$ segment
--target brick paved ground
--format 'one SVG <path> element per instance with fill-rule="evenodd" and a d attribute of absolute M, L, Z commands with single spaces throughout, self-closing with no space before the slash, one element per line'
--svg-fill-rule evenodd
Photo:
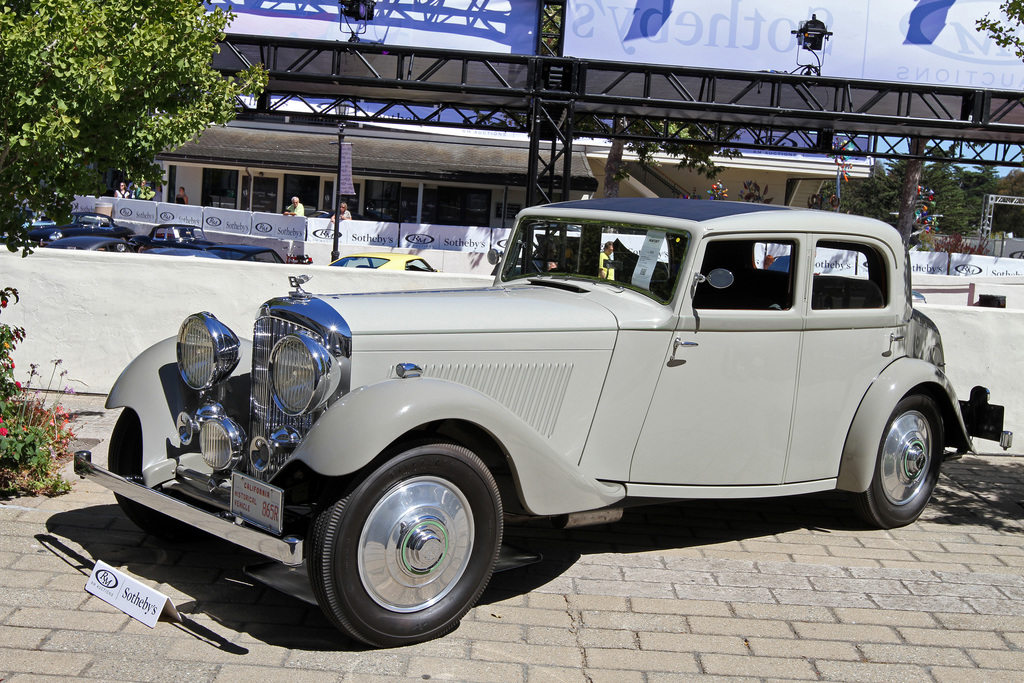
<path fill-rule="evenodd" d="M 840 681 L 1024 681 L 1024 460 L 986 455 L 947 464 L 935 500 L 919 523 L 892 531 L 867 530 L 858 524 L 842 497 L 831 495 L 730 503 L 695 502 L 635 509 L 614 525 L 561 532 L 543 528 L 511 529 L 506 534 L 515 545 L 544 554 L 543 563 L 496 575 L 482 600 L 452 635 L 434 642 L 388 651 L 367 650 L 336 633 L 317 609 L 251 581 L 241 569 L 258 558 L 215 540 L 189 546 L 159 543 L 126 521 L 107 490 L 79 481 L 68 497 L 0 500 L 0 680 L 217 681 L 369 681 L 398 680 L 628 682 L 815 680 Z M 169 595 L 185 618 L 183 626 L 164 622 L 151 630 L 83 591 L 94 560 L 100 559 Z M 70 404 L 79 411 L 80 436 L 102 456 L 113 418 L 95 398 L 79 397 Z"/>

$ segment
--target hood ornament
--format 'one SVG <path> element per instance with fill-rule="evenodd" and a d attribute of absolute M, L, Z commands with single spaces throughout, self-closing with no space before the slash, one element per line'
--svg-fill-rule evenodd
<path fill-rule="evenodd" d="M 291 297 L 301 299 L 307 299 L 312 298 L 312 294 L 307 292 L 302 289 L 302 285 L 309 281 L 312 276 L 308 275 L 301 275 L 297 276 L 289 276 L 289 283 L 294 289 L 289 294 Z"/>

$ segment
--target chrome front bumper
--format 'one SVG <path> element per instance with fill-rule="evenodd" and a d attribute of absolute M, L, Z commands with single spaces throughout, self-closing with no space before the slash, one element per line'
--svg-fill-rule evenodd
<path fill-rule="evenodd" d="M 92 463 L 90 451 L 77 451 L 74 458 L 74 470 L 81 478 L 93 481 L 111 490 L 115 493 L 212 535 L 257 553 L 288 566 L 300 566 L 303 561 L 303 538 L 291 535 L 279 538 L 244 525 L 241 519 L 229 513 L 214 514 L 124 478 Z"/>

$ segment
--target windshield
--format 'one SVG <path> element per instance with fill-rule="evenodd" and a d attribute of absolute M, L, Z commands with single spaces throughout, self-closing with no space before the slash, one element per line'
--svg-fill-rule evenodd
<path fill-rule="evenodd" d="M 330 265 L 340 267 L 363 268 L 378 268 L 387 263 L 389 261 L 385 258 L 364 256 L 351 256 L 344 257 L 330 264 Z"/>
<path fill-rule="evenodd" d="M 502 276 L 503 282 L 546 275 L 557 277 L 575 277 L 612 282 L 617 285 L 639 291 L 663 303 L 669 302 L 674 292 L 680 267 L 685 257 L 689 236 L 686 232 L 662 228 L 620 224 L 602 221 L 579 221 L 526 218 L 520 222 L 511 241 Z"/>

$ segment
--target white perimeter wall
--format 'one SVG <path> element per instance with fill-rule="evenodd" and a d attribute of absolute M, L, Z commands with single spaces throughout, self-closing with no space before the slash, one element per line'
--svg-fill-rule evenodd
<path fill-rule="evenodd" d="M 22 301 L 3 310 L 0 322 L 26 328 L 27 336 L 14 353 L 16 378 L 25 383 L 31 363 L 39 363 L 45 389 L 52 359 L 60 358 L 75 392 L 107 393 L 121 370 L 141 351 L 156 342 L 176 334 L 182 318 L 197 311 L 208 310 L 242 336 L 249 337 L 256 309 L 265 300 L 288 293 L 288 275 L 312 274 L 305 288 L 309 292 L 335 293 L 479 286 L 491 283 L 491 277 L 441 273 L 425 274 L 311 266 L 239 263 L 193 258 L 40 250 L 26 258 L 0 251 L 0 285 L 18 288 Z M 992 401 L 1006 406 L 1006 428 L 1021 432 L 1011 453 L 1024 454 L 1024 393 L 1020 385 L 1024 360 L 1024 288 L 1019 284 L 976 283 L 977 293 L 1006 293 L 1008 310 L 966 306 L 965 278 L 929 276 L 923 286 L 938 287 L 946 284 L 961 291 L 949 295 L 929 294 L 929 303 L 919 307 L 935 321 L 942 334 L 949 377 L 963 400 L 973 385 L 982 384 L 992 391 Z M 994 443 L 978 440 L 978 449 L 992 453 L 1000 450 Z"/>
<path fill-rule="evenodd" d="M 44 374 L 43 389 L 50 374 L 51 359 L 61 358 L 75 392 L 107 393 L 123 368 L 144 349 L 161 340 L 176 335 L 182 320 L 189 314 L 205 310 L 212 313 L 242 337 L 251 338 L 255 313 L 262 302 L 290 291 L 288 276 L 306 274 L 313 276 L 303 289 L 312 293 L 334 293 L 486 286 L 494 280 L 485 276 L 337 268 L 327 266 L 264 264 L 199 258 L 41 249 L 26 258 L 4 251 L 0 252 L 0 286 L 12 286 L 20 292 L 20 302 L 3 310 L 0 322 L 25 328 L 27 336 L 14 353 L 16 380 L 27 382 L 31 363 L 37 363 Z"/>

